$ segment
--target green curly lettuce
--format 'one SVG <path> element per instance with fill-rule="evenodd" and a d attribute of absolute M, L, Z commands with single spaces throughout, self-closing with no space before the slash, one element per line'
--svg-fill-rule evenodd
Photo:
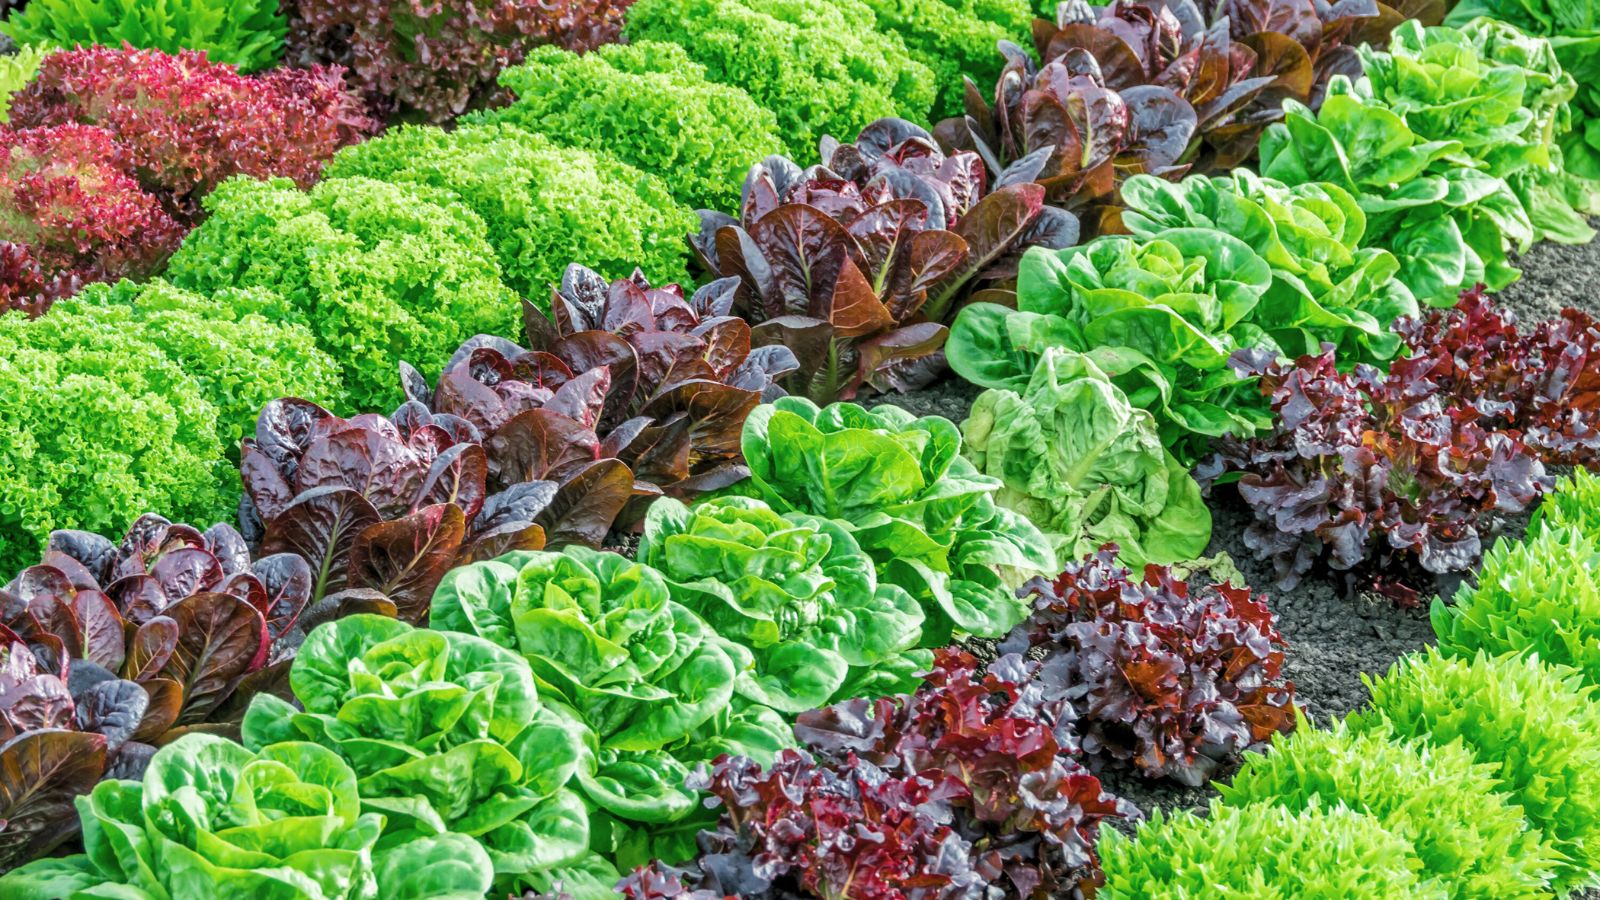
<path fill-rule="evenodd" d="M 1033 17 L 1027 0 L 863 0 L 875 13 L 880 29 L 895 32 L 904 42 L 913 58 L 933 71 L 938 93 L 931 120 L 961 115 L 963 106 L 963 77 L 985 86 L 996 83 L 1007 60 L 996 47 L 1003 40 L 1025 45 L 1030 38 Z"/>
<path fill-rule="evenodd" d="M 121 534 L 138 516 L 153 509 L 186 519 L 210 521 L 227 515 L 240 496 L 237 469 L 229 461 L 242 435 L 251 433 L 261 406 L 284 394 L 326 400 L 340 396 L 336 368 L 305 327 L 287 320 L 286 301 L 265 290 L 221 290 L 209 296 L 185 291 L 158 279 L 149 283 L 96 284 L 55 304 L 47 317 L 0 316 L 0 507 L 0 567 L 9 572 L 36 562 L 46 536 L 57 528 Z"/>
<path fill-rule="evenodd" d="M 637 559 L 658 569 L 668 579 L 674 597 L 699 614 L 718 633 L 751 657 L 748 665 L 741 665 L 735 692 L 752 701 L 792 715 L 862 694 L 841 695 L 841 687 L 862 683 L 875 668 L 905 654 L 919 643 L 924 614 L 914 599 L 898 586 L 879 584 L 874 566 L 842 523 L 794 512 L 781 516 L 759 499 L 733 496 L 711 499 L 692 508 L 670 498 L 656 500 L 647 514 Z M 903 669 L 930 666 L 932 656 L 923 651 Z M 876 694 L 893 693 L 897 685 L 878 684 Z"/>
<path fill-rule="evenodd" d="M 1547 239 L 1572 244 L 1586 243 L 1596 236 L 1584 217 L 1600 213 L 1600 183 L 1567 173 L 1558 140 L 1574 128 L 1569 102 L 1577 93 L 1577 83 L 1563 69 L 1549 41 L 1524 34 L 1511 24 L 1479 18 L 1460 27 L 1424 27 L 1413 19 L 1396 28 L 1385 52 L 1362 47 L 1366 91 L 1405 119 L 1407 125 L 1426 140 L 1459 140 L 1463 154 L 1490 174 L 1508 180 L 1531 218 L 1535 240 Z"/>
<path fill-rule="evenodd" d="M 319 346 L 337 361 L 351 407 L 362 410 L 391 408 L 403 398 L 393 369 L 404 358 L 428 372 L 442 368 L 462 341 L 481 333 L 505 335 L 516 333 L 519 311 L 515 293 L 503 283 L 483 222 L 452 196 L 427 187 L 355 178 L 325 180 L 306 193 L 284 178 L 263 182 L 236 177 L 205 198 L 210 217 L 189 235 L 171 262 L 166 276 L 177 286 L 209 293 L 232 287 L 260 287 L 277 291 L 315 335 Z"/>
<path fill-rule="evenodd" d="M 295 658 L 289 681 L 303 712 L 276 696 L 260 693 L 248 708 L 241 727 L 243 743 L 252 749 L 291 740 L 309 741 L 336 751 L 356 772 L 363 808 L 384 815 L 387 844 L 450 832 L 469 836 L 482 845 L 502 886 L 511 891 L 524 882 L 548 886 L 562 868 L 580 863 L 588 854 L 588 808 L 570 786 L 581 755 L 582 739 L 568 720 L 550 714 L 540 704 L 532 671 L 520 654 L 470 634 L 418 629 L 385 616 L 354 615 L 320 626 L 308 636 Z"/>
<path fill-rule="evenodd" d="M 1339 804 L 1377 818 L 1386 829 L 1409 840 L 1425 874 L 1448 887 L 1450 896 L 1464 900 L 1533 900 L 1546 896 L 1559 857 L 1529 828 L 1521 808 L 1502 792 L 1493 766 L 1480 762 L 1459 742 L 1434 746 L 1422 741 L 1398 739 L 1381 728 L 1363 732 L 1352 732 L 1341 720 L 1330 729 L 1316 729 L 1302 718 L 1291 736 L 1276 736 L 1271 753 L 1247 755 L 1243 768 L 1230 785 L 1219 786 L 1225 804 L 1234 808 L 1264 802 L 1298 811 L 1318 802 L 1326 806 Z"/>
<path fill-rule="evenodd" d="M 1194 479 L 1162 446 L 1152 414 L 1134 406 L 1088 356 L 1059 347 L 1046 350 L 1023 393 L 994 388 L 979 396 L 962 428 L 965 454 L 981 473 L 998 477 L 1004 484 L 995 499 L 1038 525 L 1053 542 L 1058 560 L 1089 556 L 1107 542 L 1117 542 L 1123 563 L 1138 570 L 1148 563 L 1168 565 L 1203 555 L 1211 535 L 1211 517 Z"/>
<path fill-rule="evenodd" d="M 630 41 L 660 41 L 681 45 L 714 81 L 744 88 L 758 103 L 774 112 L 791 157 L 813 159 L 823 136 L 849 137 L 880 117 L 895 117 L 927 122 L 937 89 L 933 73 L 909 54 L 899 35 L 879 31 L 872 8 L 859 0 L 638 0 L 629 10 L 624 33 Z"/>
<path fill-rule="evenodd" d="M 1239 168 L 1227 176 L 1195 176 L 1176 182 L 1149 175 L 1136 175 L 1124 182 L 1122 224 L 1135 236 L 1150 239 L 1171 228 L 1204 227 L 1241 239 L 1271 265 L 1273 281 L 1248 319 L 1266 331 L 1287 356 L 1318 354 L 1324 341 L 1336 344 L 1341 361 L 1380 363 L 1395 356 L 1401 340 L 1388 326 L 1397 318 L 1418 315 L 1418 306 L 1409 289 L 1396 278 L 1401 264 L 1390 251 L 1362 245 L 1368 221 L 1353 194 L 1330 183 L 1285 184 Z"/>
<path fill-rule="evenodd" d="M 559 146 L 553 139 L 507 124 L 479 124 L 448 131 L 432 126 L 407 126 L 340 152 L 328 166 L 327 178 L 359 177 L 426 186 L 458 200 L 481 218 L 507 285 L 523 296 L 543 305 L 569 263 L 578 260 L 610 279 L 624 278 L 640 267 L 652 284 L 688 283 L 686 236 L 699 226 L 694 212 L 674 200 L 664 181 L 603 153 Z"/>
<path fill-rule="evenodd" d="M 1462 142 L 1452 139 L 1430 140 L 1410 128 L 1403 116 L 1361 92 L 1346 76 L 1333 76 L 1324 102 L 1316 114 L 1295 101 L 1285 101 L 1286 119 L 1269 127 L 1261 140 L 1260 174 L 1287 183 L 1330 182 L 1353 194 L 1367 217 L 1366 245 L 1390 250 L 1402 265 L 1398 277 L 1421 303 L 1453 307 L 1461 290 L 1481 281 L 1495 291 L 1514 281 L 1521 273 L 1509 263 L 1508 250 L 1525 251 L 1534 239 L 1534 226 L 1518 195 L 1505 180 L 1467 163 Z"/>
<path fill-rule="evenodd" d="M 499 83 L 517 93 L 517 101 L 506 107 L 467 115 L 464 122 L 504 122 L 598 154 L 608 154 L 625 163 L 663 178 L 677 201 L 692 208 L 737 209 L 740 186 L 751 162 L 784 150 L 773 113 L 758 105 L 738 84 L 721 84 L 708 80 L 705 67 L 693 61 L 683 47 L 651 41 L 610 45 L 579 55 L 554 47 L 536 48 L 523 63 L 502 72 Z"/>
<path fill-rule="evenodd" d="M 236 900 L 270 897 L 291 900 L 404 900 L 481 898 L 489 888 L 489 861 L 475 840 L 447 832 L 378 848 L 384 816 L 362 811 L 356 775 L 335 752 L 312 743 L 285 742 L 252 752 L 234 742 L 200 732 L 184 736 L 154 753 L 141 781 L 105 780 L 76 801 L 83 824 L 85 854 L 35 861 L 0 878 L 0 895 L 17 900 L 105 897 L 139 900 L 197 897 Z"/>
<path fill-rule="evenodd" d="M 276 0 L 33 0 L 0 23 L 0 32 L 20 45 L 43 45 L 57 47 L 96 45 L 160 50 L 174 55 L 183 50 L 204 50 L 211 61 L 229 64 L 246 73 L 273 67 L 281 57 L 289 25 Z"/>
<path fill-rule="evenodd" d="M 1165 229 L 1144 240 L 1123 236 L 1103 237 L 1082 246 L 1059 251 L 1032 248 L 1024 255 L 1018 272 L 1017 309 L 986 303 L 971 304 L 958 315 L 945 348 L 951 366 L 959 375 L 980 386 L 1022 392 L 1046 349 L 1060 347 L 1084 353 L 1121 389 L 1135 406 L 1153 412 L 1162 441 L 1182 463 L 1192 462 L 1210 438 L 1227 434 L 1247 435 L 1271 423 L 1264 398 L 1229 366 L 1230 357 L 1240 349 L 1278 350 L 1269 334 L 1253 322 L 1255 310 L 1274 280 L 1271 266 L 1242 240 L 1210 228 Z"/>
<path fill-rule="evenodd" d="M 895 406 L 881 406 L 869 411 L 853 403 L 834 403 L 823 409 L 802 398 L 787 397 L 755 409 L 746 421 L 741 443 L 752 477 L 731 490 L 764 500 L 781 513 L 797 512 L 843 521 L 863 551 L 873 559 L 881 583 L 904 588 L 924 608 L 923 647 L 944 646 L 954 632 L 991 637 L 1005 634 L 1026 615 L 1026 604 L 1015 596 L 1015 588 L 1032 576 L 1058 573 L 1055 555 L 1046 537 L 1023 516 L 996 503 L 1001 480 L 980 473 L 962 453 L 961 432 L 951 421 L 935 416 L 919 418 Z"/>
<path fill-rule="evenodd" d="M 45 55 L 50 52 L 48 48 L 37 46 L 21 46 L 12 54 L 0 56 L 0 126 L 9 123 L 9 108 L 12 95 L 26 86 L 34 77 Z"/>

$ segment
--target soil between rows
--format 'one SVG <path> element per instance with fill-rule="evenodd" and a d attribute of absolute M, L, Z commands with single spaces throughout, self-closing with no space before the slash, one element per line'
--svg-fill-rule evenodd
<path fill-rule="evenodd" d="M 1271 563 L 1257 561 L 1243 543 L 1242 533 L 1252 520 L 1249 511 L 1230 489 L 1220 489 L 1208 501 L 1214 516 L 1213 536 L 1206 555 L 1228 554 L 1251 587 L 1266 597 L 1287 645 L 1285 678 L 1295 684 L 1296 699 L 1320 726 L 1362 706 L 1369 697 L 1361 676 L 1380 676 L 1401 656 L 1433 641 L 1427 610 L 1435 595 L 1425 596 L 1420 607 L 1405 609 L 1373 591 L 1352 590 L 1342 573 L 1319 568 L 1290 591 L 1276 590 Z M 1600 241 L 1577 247 L 1542 242 L 1521 258 L 1522 278 L 1496 297 L 1525 323 L 1551 318 L 1567 305 L 1600 315 Z M 1146 812 L 1203 807 L 1216 792 L 1210 787 L 1193 788 L 1170 781 L 1152 781 L 1115 764 L 1100 774 L 1107 787 Z M 952 377 L 920 392 L 870 399 L 867 404 L 892 403 L 919 415 L 939 415 L 960 423 L 981 390 Z M 1526 525 L 1526 515 L 1503 523 L 1500 534 L 1515 539 Z M 1600 890 L 1578 895 L 1589 900 L 1600 900 Z M 1225 780 L 1234 773 L 1227 769 L 1216 776 Z"/>

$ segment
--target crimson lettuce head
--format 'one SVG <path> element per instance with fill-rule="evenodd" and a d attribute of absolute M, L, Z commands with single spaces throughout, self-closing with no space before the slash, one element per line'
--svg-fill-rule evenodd
<path fill-rule="evenodd" d="M 836 699 L 894 690 L 893 673 L 915 671 L 932 661 L 927 653 L 907 655 L 920 642 L 924 611 L 902 587 L 879 583 L 874 566 L 842 523 L 794 512 L 782 516 L 754 497 L 721 497 L 690 507 L 667 498 L 651 505 L 638 553 L 639 560 L 660 570 L 679 601 L 702 616 L 716 632 L 742 648 L 736 693 L 745 698 L 792 716 Z"/>
<path fill-rule="evenodd" d="M 382 815 L 362 812 L 356 775 L 333 751 L 310 743 L 286 742 L 254 752 L 214 735 L 190 734 L 156 752 L 140 781 L 106 780 L 77 802 L 84 827 L 86 854 L 36 861 L 0 879 L 5 896 L 36 900 L 95 895 L 143 898 L 182 896 L 276 896 L 323 900 L 464 898 L 480 896 L 489 888 L 489 862 L 473 840 L 448 833 L 376 849 L 384 823 Z"/>
<path fill-rule="evenodd" d="M 579 763 L 581 740 L 571 724 L 542 708 L 528 663 L 517 652 L 467 634 L 417 629 L 391 618 L 356 614 L 317 628 L 301 647 L 289 679 L 303 712 L 276 696 L 258 695 L 243 720 L 243 743 L 256 750 L 286 740 L 306 740 L 337 752 L 354 770 L 364 810 L 384 815 L 385 844 L 452 832 L 475 839 L 492 862 L 496 878 L 506 886 L 525 881 L 548 882 L 560 868 L 580 861 L 588 853 L 588 809 L 569 784 Z"/>
<path fill-rule="evenodd" d="M 1015 274 L 1015 257 L 1029 246 L 1066 247 L 1077 241 L 1077 222 L 1071 215 L 1043 204 L 1044 191 L 1030 182 L 1037 158 L 990 179 L 976 153 L 943 154 L 926 131 L 901 119 L 882 119 L 866 127 L 852 145 L 824 139 L 821 164 L 804 170 L 784 157 L 770 157 L 752 167 L 746 179 L 738 218 L 702 209 L 700 233 L 691 240 L 705 268 L 718 275 L 739 278 L 734 308 L 755 324 L 751 336 L 758 345 L 786 345 L 795 351 L 800 368 L 784 381 L 790 392 L 824 402 L 863 391 L 911 390 L 927 384 L 942 371 L 946 320 L 973 293 L 1008 289 Z"/>
<path fill-rule="evenodd" d="M 742 443 L 752 477 L 734 491 L 764 500 L 782 514 L 796 512 L 842 521 L 876 566 L 880 583 L 904 588 L 924 609 L 923 646 L 943 646 L 954 632 L 993 637 L 1011 628 L 1024 613 L 1012 589 L 1032 575 L 1054 568 L 1054 554 L 1047 539 L 1024 517 L 996 503 L 1001 480 L 980 473 L 962 453 L 961 433 L 951 421 L 935 416 L 919 418 L 892 405 L 867 410 L 855 404 L 838 403 L 822 408 L 800 398 L 784 398 L 758 408 L 747 421 Z"/>

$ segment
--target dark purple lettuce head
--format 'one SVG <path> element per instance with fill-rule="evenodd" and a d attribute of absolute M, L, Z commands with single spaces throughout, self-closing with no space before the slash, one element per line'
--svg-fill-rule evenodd
<path fill-rule="evenodd" d="M 1077 707 L 1083 749 L 1088 755 L 1128 760 L 1147 777 L 1170 777 L 1188 785 L 1203 785 L 1221 763 L 1294 727 L 1293 684 L 1280 684 L 1285 648 L 1266 603 L 1241 586 L 1189 584 L 1164 566 L 1147 565 L 1142 581 L 1115 562 L 1117 547 L 1110 543 L 1099 552 L 1067 567 L 1055 580 L 1036 579 L 1025 588 L 1033 594 L 1033 613 L 1000 647 L 1007 653 L 1044 653 L 1044 668 L 1060 669 Z"/>
<path fill-rule="evenodd" d="M 869 391 L 911 390 L 927 384 L 943 370 L 942 347 L 953 312 L 975 294 L 1012 290 L 1017 259 L 1030 246 L 1061 248 L 1077 243 L 1076 218 L 1044 203 L 1044 190 L 1034 183 L 1036 158 L 992 178 L 975 152 L 945 153 L 925 130 L 900 119 L 883 119 L 868 125 L 851 145 L 824 139 L 821 164 L 803 170 L 785 157 L 770 157 L 754 166 L 746 178 L 738 218 L 703 209 L 701 231 L 692 241 L 702 263 L 711 273 L 736 280 L 733 309 L 754 324 L 752 339 L 757 346 L 787 346 L 794 351 L 799 366 L 782 382 L 789 391 L 823 403 Z"/>

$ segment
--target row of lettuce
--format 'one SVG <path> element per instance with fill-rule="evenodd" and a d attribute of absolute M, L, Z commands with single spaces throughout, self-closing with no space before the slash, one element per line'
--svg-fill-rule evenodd
<path fill-rule="evenodd" d="M 1161 567 L 1137 580 L 1114 562 L 1115 546 L 1062 571 L 1041 533 L 993 502 L 1000 482 L 976 473 L 948 419 L 785 398 L 752 412 L 741 435 L 752 474 L 693 506 L 662 497 L 648 506 L 635 559 L 574 544 L 542 551 L 540 526 L 504 522 L 462 550 L 462 520 L 520 503 L 467 482 L 475 466 L 443 452 L 426 476 L 383 442 L 408 424 L 403 417 L 340 420 L 294 403 L 269 407 L 249 453 L 306 488 L 269 528 L 254 557 L 239 531 L 221 524 L 204 532 L 147 515 L 117 544 L 84 532 L 56 532 L 44 559 L 8 584 L 3 679 L 6 866 L 33 859 L 0 880 L 7 897 L 73 897 L 120 889 L 158 896 L 247 887 L 304 897 L 483 896 L 492 889 L 609 897 L 621 874 L 656 862 L 693 862 L 703 831 L 739 828 L 701 805 L 701 788 L 748 806 L 752 795 L 716 782 L 782 779 L 785 766 L 863 789 L 856 760 L 904 767 L 871 803 L 892 803 L 884 827 L 919 844 L 920 879 L 959 863 L 975 873 L 1002 864 L 1019 893 L 1092 882 L 1098 821 L 1132 815 L 1083 765 L 1121 759 L 1146 776 L 1197 784 L 1239 752 L 1293 726 L 1292 686 L 1279 684 L 1284 651 L 1265 603 L 1242 588 L 1190 585 Z M 797 856 L 753 879 L 762 848 L 743 843 L 744 895 L 782 890 L 833 865 L 775 832 Z M 1003 657 L 980 674 L 976 659 L 942 648 L 961 635 L 1003 638 Z M 453 494 L 397 519 L 367 524 L 370 509 L 428 502 L 447 481 Z M 85 854 L 38 859 L 74 834 L 77 804 Z M 875 879 L 912 878 L 888 846 Z M 445 432 L 438 421 L 412 431 L 419 448 Z M 956 837 L 948 817 L 958 815 L 987 838 Z M 649 867 L 632 878 L 665 883 L 681 876 Z M 828 815 L 837 826 L 856 819 L 846 807 Z"/>
<path fill-rule="evenodd" d="M 671 330 L 705 332 L 650 345 L 657 361 L 611 375 L 604 419 L 582 428 L 603 444 L 631 417 L 716 425 L 677 432 L 666 453 L 630 426 L 614 443 L 583 451 L 624 465 L 668 470 L 636 480 L 685 497 L 716 485 L 751 390 L 821 401 L 919 387 L 949 366 L 992 396 L 968 426 L 982 466 L 1005 480 L 1011 503 L 1078 555 L 1114 539 L 1130 561 L 1176 562 L 1195 555 L 1209 536 L 1196 485 L 1183 471 L 1223 434 L 1267 443 L 1275 412 L 1252 381 L 1278 357 L 1332 345 L 1341 372 L 1362 361 L 1384 366 L 1407 346 L 1390 327 L 1479 279 L 1505 280 L 1504 254 L 1536 236 L 1586 237 L 1577 214 L 1600 203 L 1594 184 L 1561 167 L 1574 89 L 1548 44 L 1482 19 L 1456 31 L 1406 23 L 1387 50 L 1328 49 L 1369 76 L 1311 83 L 1303 96 L 1320 113 L 1240 69 L 1227 101 L 1184 96 L 1160 74 L 1282 43 L 1250 32 L 1242 15 L 1204 27 L 1166 8 L 1114 5 L 1100 19 L 1039 27 L 1042 68 L 1021 50 L 1007 48 L 1000 83 L 1032 86 L 928 132 L 903 119 L 878 119 L 851 142 L 821 141 L 819 164 L 805 169 L 778 154 L 805 145 L 782 120 L 789 114 L 827 132 L 795 78 L 762 88 L 753 63 L 713 59 L 730 36 L 775 27 L 790 35 L 855 33 L 807 4 L 816 19 L 719 3 L 718 39 L 648 40 L 671 23 L 700 22 L 642 2 L 630 12 L 628 43 L 581 55 L 540 47 L 500 80 L 518 96 L 509 105 L 466 115 L 455 130 L 416 125 L 343 149 L 320 175 L 321 157 L 357 137 L 361 117 L 346 95 L 290 103 L 222 67 L 132 50 L 82 49 L 48 55 L 12 106 L 28 124 L 10 151 L 36 204 L 17 214 L 41 235 L 57 225 L 68 253 L 96 255 L 97 230 L 117 220 L 129 236 L 177 235 L 202 216 L 157 280 L 141 285 L 91 286 L 35 323 L 7 316 L 3 336 L 23 403 L 12 410 L 0 558 L 17 567 L 33 559 L 45 534 L 62 527 L 116 530 L 147 508 L 207 520 L 232 506 L 234 438 L 277 395 L 352 411 L 392 408 L 401 398 L 425 398 L 419 382 L 470 360 L 475 335 L 511 335 L 521 320 L 536 353 L 565 347 L 556 375 L 517 377 L 548 391 L 598 366 L 631 365 L 639 350 L 576 345 L 545 302 L 567 259 L 625 278 L 638 267 L 657 283 L 721 276 L 693 322 L 671 314 Z M 1347 535 L 1352 505 L 1391 507 L 1400 499 L 1372 492 L 1328 499 L 1325 519 L 1275 514 L 1343 445 L 1285 461 L 1280 447 L 1247 444 L 1235 457 L 1262 499 L 1259 549 L 1291 581 L 1334 544 L 1341 569 L 1414 552 L 1431 573 L 1458 571 L 1479 552 L 1441 552 L 1431 531 L 1383 516 Z M 1135 108 L 1112 83 L 1165 111 L 1197 105 L 1220 130 L 1248 123 L 1267 174 L 1196 175 L 1175 182 L 1117 163 L 1149 150 L 1080 143 L 1082 124 L 1048 110 Z M 73 157 L 46 152 L 63 135 L 134 161 L 152 212 L 186 223 L 171 231 L 63 203 L 116 174 L 81 177 Z M 1593 388 L 1569 378 L 1538 394 L 1540 419 L 1491 426 L 1480 453 L 1552 460 L 1522 446 L 1532 425 L 1593 450 L 1584 405 L 1569 401 Z M 243 112 L 236 132 L 200 127 L 191 95 L 294 106 L 300 182 L 222 178 L 273 173 L 275 118 Z M 1047 468 L 1019 465 L 1023 408 L 1053 415 L 1057 432 L 1092 409 L 1117 453 L 1066 439 Z M 112 325 L 225 305 L 240 343 L 184 346 L 192 332 Z M 1126 134 L 1163 135 L 1192 162 L 1141 165 L 1170 177 L 1221 155 L 1180 115 L 1171 129 L 1144 123 Z M 1594 330 L 1581 316 L 1523 347 L 1582 371 Z M 661 357 L 683 355 L 675 340 L 753 348 L 668 378 Z M 55 292 L 114 275 L 99 257 Z M 1485 505 L 1527 502 L 1527 483 L 1501 487 Z M 842 118 L 911 108 L 841 103 Z M 241 146 L 264 148 L 251 165 L 221 159 Z M 131 90 L 152 99 L 134 112 L 115 101 Z M 1085 472 L 1084 460 L 1113 455 L 1127 463 Z M 272 70 L 249 78 L 310 78 L 309 70 Z M 102 339 L 63 341 L 61 334 L 114 329 Z M 697 318 L 737 316 L 749 323 L 706 325 Z M 1078 246 L 1081 230 L 1120 229 Z"/>
<path fill-rule="evenodd" d="M 1502 542 L 1488 555 L 1476 584 L 1459 590 L 1451 604 L 1436 599 L 1431 613 L 1439 646 L 1402 658 L 1385 676 L 1370 681 L 1372 704 L 1327 729 L 1299 728 L 1264 755 L 1252 755 L 1205 817 L 1184 813 L 1143 823 L 1132 838 L 1110 831 L 1100 845 L 1107 881 L 1101 897 L 1204 896 L 1230 890 L 1288 896 L 1413 897 L 1557 897 L 1595 883 L 1600 816 L 1595 767 L 1600 760 L 1600 677 L 1594 565 L 1600 558 L 1600 479 L 1579 471 L 1545 502 L 1523 540 Z"/>

